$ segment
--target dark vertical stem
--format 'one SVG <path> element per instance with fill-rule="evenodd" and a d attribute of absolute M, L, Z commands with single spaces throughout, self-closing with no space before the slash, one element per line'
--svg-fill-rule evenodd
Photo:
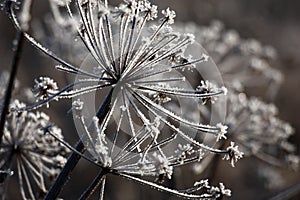
<path fill-rule="evenodd" d="M 56 199 L 65 184 L 68 179 L 70 174 L 78 163 L 81 157 L 76 152 L 72 152 L 72 153 L 69 157 L 65 165 L 58 176 L 48 192 L 45 198 L 45 200 L 51 200 Z M 101 123 L 104 119 L 109 110 L 112 97 L 113 89 L 111 89 L 109 93 L 100 107 L 96 115 L 99 119 L 99 123 Z M 79 140 L 74 148 L 78 151 L 82 153 L 86 150 L 85 149 L 83 142 Z"/>
<path fill-rule="evenodd" d="M 14 84 L 18 68 L 21 56 L 22 51 L 24 44 L 24 37 L 23 32 L 20 31 L 17 33 L 16 42 L 13 48 L 14 48 L 15 53 L 14 53 L 12 65 L 10 75 L 9 80 L 4 99 L 3 107 L 1 111 L 0 126 L 0 144 L 2 143 L 2 139 L 4 134 L 4 127 L 6 119 L 7 114 L 9 109 L 9 105 L 14 87 Z"/>
<path fill-rule="evenodd" d="M 108 173 L 108 170 L 104 168 L 98 173 L 98 174 L 90 185 L 84 192 L 80 197 L 79 199 L 82 200 L 86 200 L 91 198 L 91 197 L 95 192 L 100 185 L 103 180 L 104 176 Z"/>
<path fill-rule="evenodd" d="M 73 152 L 69 157 L 65 165 L 56 179 L 54 183 L 49 190 L 45 198 L 45 200 L 51 200 L 56 199 L 62 188 L 65 184 L 65 183 L 68 179 L 70 174 L 73 170 L 79 161 L 81 157 L 77 153 Z M 79 152 L 83 153 L 85 149 L 84 146 L 83 142 L 80 140 L 76 143 L 75 149 Z"/>

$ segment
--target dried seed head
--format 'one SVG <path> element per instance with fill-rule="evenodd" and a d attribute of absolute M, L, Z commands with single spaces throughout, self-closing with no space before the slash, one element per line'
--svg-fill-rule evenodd
<path fill-rule="evenodd" d="M 0 168 L 3 169 L 10 167 L 17 174 L 20 187 L 20 193 L 24 199 L 36 199 L 35 193 L 37 194 L 41 191 L 46 192 L 46 180 L 57 175 L 66 161 L 65 157 L 68 152 L 68 150 L 52 137 L 44 134 L 43 128 L 49 124 L 49 118 L 45 113 L 39 112 L 17 112 L 11 111 L 7 117 L 4 129 L 3 143 L 1 144 L 0 153 Z M 14 100 L 10 106 L 10 110 L 17 110 L 26 106 L 17 100 Z M 61 131 L 58 127 L 54 126 L 48 129 L 59 138 L 63 138 Z M 27 178 L 29 178 L 29 183 L 27 179 Z M 36 191 L 37 188 L 40 191 Z"/>

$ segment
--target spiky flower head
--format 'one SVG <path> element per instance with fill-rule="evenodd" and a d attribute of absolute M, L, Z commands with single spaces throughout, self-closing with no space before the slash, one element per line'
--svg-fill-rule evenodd
<path fill-rule="evenodd" d="M 89 55 L 78 68 L 58 57 L 52 52 L 45 48 L 29 35 L 24 33 L 26 38 L 39 49 L 60 63 L 55 68 L 68 73 L 77 74 L 75 82 L 59 90 L 51 80 L 43 78 L 37 79 L 37 90 L 42 101 L 30 107 L 26 107 L 20 110 L 32 109 L 48 103 L 53 99 L 70 98 L 74 100 L 73 107 L 76 125 L 81 138 L 97 163 L 110 172 L 157 188 L 187 198 L 212 198 L 215 193 L 219 194 L 223 190 L 205 190 L 206 194 L 198 195 L 168 189 L 153 183 L 142 180 L 132 175 L 138 175 L 171 178 L 174 167 L 198 161 L 203 157 L 203 153 L 232 154 L 232 149 L 218 150 L 202 142 L 208 134 L 218 139 L 225 137 L 226 127 L 220 124 L 203 124 L 196 120 L 189 120 L 184 118 L 182 112 L 172 110 L 167 104 L 171 101 L 181 106 L 198 108 L 201 99 L 205 101 L 209 100 L 213 103 L 226 93 L 226 89 L 210 82 L 191 78 L 191 73 L 201 74 L 197 69 L 206 63 L 211 62 L 209 58 L 201 48 L 195 43 L 193 34 L 181 34 L 173 30 L 170 25 L 174 23 L 175 12 L 169 9 L 163 10 L 161 20 L 154 21 L 157 17 L 157 7 L 152 5 L 146 0 L 141 1 L 129 0 L 114 8 L 108 6 L 107 2 L 88 0 L 75 0 L 65 5 L 69 17 L 73 18 L 80 38 L 88 51 Z M 18 28 L 18 21 L 12 9 L 12 18 Z M 169 101 L 156 100 L 157 95 Z M 183 147 L 188 147 L 183 155 Z M 210 77 L 218 76 L 212 73 Z M 202 138 L 198 141 L 194 138 Z M 196 187 L 195 192 L 200 188 Z M 79 17 L 75 16 L 79 12 Z"/>
<path fill-rule="evenodd" d="M 227 124 L 229 127 L 230 133 L 229 137 L 237 142 L 242 150 L 245 154 L 245 156 L 254 156 L 270 164 L 277 166 L 289 166 L 296 169 L 299 164 L 298 159 L 288 159 L 292 157 L 296 158 L 295 153 L 296 147 L 288 141 L 294 131 L 290 124 L 278 118 L 278 108 L 273 104 L 268 104 L 255 97 L 247 97 L 246 93 L 241 93 L 232 91 L 228 97 L 228 105 Z"/>
<path fill-rule="evenodd" d="M 25 105 L 17 100 L 14 100 L 10 106 L 11 112 L 8 114 L 4 129 L 3 141 L 0 145 L 0 169 L 5 171 L 9 170 L 13 170 L 16 177 L 18 178 L 20 193 L 23 199 L 38 199 L 40 194 L 42 196 L 47 190 L 46 182 L 50 178 L 54 178 L 59 172 L 66 160 L 65 156 L 68 150 L 52 137 L 49 135 L 45 135 L 42 129 L 47 126 L 49 122 L 49 118 L 45 113 L 39 112 L 29 112 L 25 111 L 20 113 L 13 111 L 25 106 Z M 51 131 L 60 138 L 63 138 L 61 131 L 57 126 L 52 126 Z M 8 177 L 5 183 L 10 179 L 15 177 Z"/>
<path fill-rule="evenodd" d="M 220 70 L 226 86 L 231 87 L 233 82 L 243 84 L 234 85 L 242 91 L 249 91 L 266 98 L 274 98 L 283 80 L 283 75 L 277 68 L 280 63 L 277 58 L 277 52 L 273 47 L 261 44 L 260 42 L 254 39 L 247 39 L 241 38 L 238 32 L 234 30 L 227 30 L 222 22 L 213 20 L 209 26 L 199 26 L 194 23 L 177 25 L 176 30 L 183 32 L 192 32 L 195 36 L 195 40 L 201 43 L 216 63 Z M 260 90 L 253 92 L 253 88 L 260 88 Z"/>
<path fill-rule="evenodd" d="M 40 77 L 34 81 L 35 83 L 34 87 L 32 91 L 34 94 L 37 100 L 38 101 L 47 99 L 54 94 L 58 92 L 58 87 L 56 82 L 52 79 L 48 77 Z M 49 106 L 48 104 L 47 106 Z"/>

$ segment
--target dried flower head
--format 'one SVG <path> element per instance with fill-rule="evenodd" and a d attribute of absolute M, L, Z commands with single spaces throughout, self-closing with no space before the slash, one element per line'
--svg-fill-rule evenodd
<path fill-rule="evenodd" d="M 265 99 L 265 95 L 274 97 L 283 79 L 281 72 L 276 69 L 271 67 L 272 65 L 277 66 L 277 59 L 276 51 L 271 46 L 264 46 L 256 40 L 252 39 L 242 39 L 236 31 L 224 29 L 224 25 L 218 21 L 213 21 L 210 26 L 204 27 L 200 27 L 194 24 L 177 26 L 179 31 L 189 31 L 195 34 L 197 41 L 201 42 L 217 64 L 223 76 L 225 83 L 230 89 L 228 100 L 227 114 L 225 123 L 228 127 L 228 133 L 226 136 L 237 143 L 246 156 L 252 155 L 273 165 L 280 166 L 284 166 L 288 165 L 295 169 L 299 162 L 295 154 L 296 147 L 287 141 L 292 134 L 293 130 L 291 126 L 277 117 L 278 112 L 275 105 L 265 103 L 257 98 L 248 98 L 244 92 L 251 94 L 255 90 L 264 92 L 259 94 Z M 202 107 L 202 114 L 209 119 L 211 113 Z M 296 159 L 287 159 L 291 156 Z M 221 131 L 218 139 L 222 136 Z M 231 157 L 227 155 L 226 158 L 230 159 Z"/>
<path fill-rule="evenodd" d="M 228 125 L 230 134 L 227 136 L 238 143 L 242 150 L 245 154 L 245 156 L 250 156 L 252 155 L 266 162 L 276 166 L 293 166 L 297 165 L 297 159 L 294 160 L 295 165 L 292 165 L 288 158 L 290 156 L 294 156 L 296 149 L 288 140 L 295 130 L 286 122 L 277 118 L 278 111 L 275 105 L 266 103 L 254 97 L 248 98 L 246 94 L 232 91 L 228 97 L 228 110 L 226 124 Z"/>
<path fill-rule="evenodd" d="M 37 101 L 43 100 L 47 99 L 52 96 L 56 93 L 58 92 L 58 87 L 56 82 L 52 79 L 48 77 L 40 77 L 37 79 L 35 79 L 35 84 L 33 90 L 32 90 L 35 95 L 35 96 L 37 99 Z"/>
<path fill-rule="evenodd" d="M 261 88 L 258 93 L 257 91 L 253 94 L 268 98 L 275 96 L 283 80 L 283 74 L 275 68 L 278 67 L 278 63 L 276 52 L 273 47 L 263 45 L 258 41 L 254 39 L 242 39 L 235 30 L 226 30 L 223 23 L 219 21 L 214 21 L 208 26 L 198 26 L 194 24 L 184 24 L 175 26 L 179 32 L 190 32 L 196 35 L 195 41 L 200 42 L 214 60 L 219 68 L 225 83 L 229 87 L 234 82 L 243 83 L 235 86 L 241 90 L 239 91 L 244 91 L 244 90 L 253 92 L 253 88 Z"/>
<path fill-rule="evenodd" d="M 44 47 L 28 34 L 24 33 L 25 37 L 36 47 L 60 63 L 55 67 L 62 71 L 77 75 L 76 81 L 60 90 L 52 79 L 42 77 L 36 80 L 36 92 L 41 101 L 30 107 L 26 107 L 20 110 L 32 109 L 47 104 L 53 99 L 68 98 L 74 98 L 75 121 L 81 137 L 96 163 L 108 172 L 127 178 L 182 197 L 203 199 L 214 198 L 218 195 L 229 195 L 230 193 L 222 187 L 218 189 L 208 187 L 200 194 L 192 194 L 203 186 L 195 186 L 189 190 L 173 190 L 137 177 L 135 175 L 159 178 L 171 178 L 174 167 L 198 161 L 203 157 L 203 152 L 219 154 L 231 156 L 229 162 L 235 161 L 241 157 L 237 149 L 233 147 L 223 150 L 216 149 L 201 142 L 207 135 L 211 135 L 218 139 L 225 138 L 226 128 L 223 124 L 203 124 L 198 121 L 185 119 L 180 113 L 175 113 L 170 107 L 164 106 L 163 101 L 153 99 L 153 94 L 167 96 L 169 101 L 181 103 L 182 99 L 188 100 L 194 105 L 198 105 L 199 100 L 214 102 L 228 91 L 223 87 L 218 87 L 210 82 L 198 80 L 199 87 L 189 82 L 189 73 L 193 73 L 204 63 L 209 62 L 208 56 L 204 52 L 191 51 L 191 46 L 195 45 L 193 34 L 181 34 L 174 31 L 170 25 L 174 23 L 175 13 L 168 8 L 162 12 L 162 18 L 155 23 L 148 23 L 157 18 L 157 7 L 152 5 L 146 0 L 141 1 L 129 0 L 114 8 L 108 7 L 107 2 L 87 0 L 85 1 L 75 0 L 66 5 L 67 13 L 74 21 L 79 35 L 89 54 L 80 67 L 76 67 L 58 57 L 52 52 Z M 102 96 L 91 104 L 86 100 L 89 95 L 96 97 L 99 90 Z M 16 26 L 20 28 L 18 20 L 12 8 L 11 15 Z M 94 105 L 100 105 L 92 115 L 87 115 Z M 79 12 L 79 17 L 75 16 Z M 82 100 L 83 104 L 78 99 Z"/>
<path fill-rule="evenodd" d="M 49 117 L 44 113 L 38 112 L 34 113 L 25 111 L 20 113 L 18 112 L 11 111 L 7 117 L 5 125 L 3 140 L 2 144 L 0 144 L 0 169 L 5 170 L 9 169 L 13 170 L 18 177 L 20 192 L 23 199 L 39 199 L 47 190 L 45 181 L 52 177 L 53 178 L 57 175 L 66 160 L 64 157 L 68 151 L 67 149 L 49 135 L 45 135 L 42 129 L 49 124 Z M 10 106 L 11 110 L 15 110 L 24 106 L 24 104 L 15 99 Z M 63 138 L 61 131 L 58 127 L 54 126 L 50 130 L 58 137 Z"/>

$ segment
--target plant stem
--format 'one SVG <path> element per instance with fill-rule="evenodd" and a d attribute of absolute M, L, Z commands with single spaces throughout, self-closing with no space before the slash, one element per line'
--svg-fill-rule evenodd
<path fill-rule="evenodd" d="M 2 139 L 4 134 L 4 128 L 7 114 L 9 110 L 9 106 L 12 94 L 14 88 L 14 84 L 18 68 L 24 44 L 24 37 L 23 32 L 19 31 L 17 34 L 16 40 L 15 44 L 13 48 L 15 52 L 13 58 L 8 85 L 6 89 L 6 91 L 4 99 L 3 107 L 0 114 L 1 114 L 0 125 L 0 144 L 2 143 Z"/>
<path fill-rule="evenodd" d="M 81 157 L 77 153 L 73 152 L 69 157 L 65 165 L 56 179 L 54 183 L 49 190 L 45 198 L 45 200 L 51 200 L 56 199 L 62 188 L 65 184 L 65 183 L 68 179 L 70 174 L 73 170 L 79 161 Z M 76 143 L 75 149 L 80 152 L 83 153 L 85 149 L 84 146 L 83 142 L 80 140 Z"/>
<path fill-rule="evenodd" d="M 79 199 L 82 200 L 86 200 L 91 198 L 91 197 L 97 189 L 103 180 L 105 176 L 108 172 L 108 170 L 104 168 L 102 169 L 101 169 L 97 176 L 90 185 L 84 192 L 80 197 Z"/>
<path fill-rule="evenodd" d="M 76 153 L 77 152 L 72 152 L 72 153 L 69 157 L 65 165 L 58 176 L 48 192 L 45 198 L 45 200 L 51 200 L 56 199 L 65 184 L 68 179 L 70 174 L 78 163 L 81 157 L 81 156 Z M 104 119 L 109 110 L 113 91 L 113 89 L 111 89 L 111 90 L 100 107 L 96 115 L 99 119 L 99 123 L 101 123 Z M 76 144 L 75 148 L 77 151 L 82 153 L 86 150 L 83 143 L 80 139 Z"/>

